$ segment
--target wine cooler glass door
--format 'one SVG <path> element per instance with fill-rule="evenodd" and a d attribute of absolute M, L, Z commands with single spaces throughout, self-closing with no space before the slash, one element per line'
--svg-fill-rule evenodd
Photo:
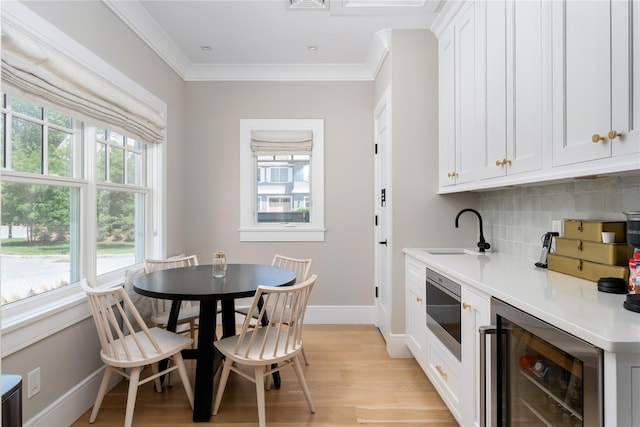
<path fill-rule="evenodd" d="M 496 349 L 498 373 L 497 408 L 498 424 L 510 426 L 586 426 L 602 426 L 602 351 L 564 332 L 519 311 L 527 318 L 497 316 L 498 329 L 496 335 L 498 345 Z"/>

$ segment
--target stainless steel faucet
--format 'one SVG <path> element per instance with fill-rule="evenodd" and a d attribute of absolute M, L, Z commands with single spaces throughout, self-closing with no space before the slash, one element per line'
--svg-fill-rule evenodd
<path fill-rule="evenodd" d="M 467 208 L 462 210 L 456 215 L 455 222 L 455 227 L 458 228 L 459 224 L 458 222 L 459 218 L 463 213 L 468 211 L 473 213 L 478 216 L 479 224 L 479 241 L 477 245 L 479 252 L 485 252 L 485 250 L 490 249 L 490 243 L 486 242 L 483 234 L 483 223 L 482 218 L 479 212 L 471 208 Z"/>

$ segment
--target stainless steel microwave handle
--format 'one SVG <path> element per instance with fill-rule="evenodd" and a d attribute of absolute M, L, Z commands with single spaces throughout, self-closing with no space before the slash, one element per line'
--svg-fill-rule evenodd
<path fill-rule="evenodd" d="M 480 427 L 486 427 L 486 406 L 487 402 L 486 389 L 486 339 L 487 335 L 496 335 L 496 327 L 493 325 L 479 327 L 480 341 L 479 349 L 480 379 L 479 387 L 480 387 Z"/>

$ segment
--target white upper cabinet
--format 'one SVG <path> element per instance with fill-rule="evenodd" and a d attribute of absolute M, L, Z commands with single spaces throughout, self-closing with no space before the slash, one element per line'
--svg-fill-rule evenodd
<path fill-rule="evenodd" d="M 439 43 L 439 90 L 440 126 L 439 130 L 440 142 L 440 161 L 439 182 L 441 187 L 468 182 L 476 179 L 477 164 L 476 149 L 476 117 L 475 110 L 476 100 L 475 37 L 474 2 L 469 2 L 464 4 L 455 18 L 442 34 Z"/>
<path fill-rule="evenodd" d="M 640 172 L 640 0 L 490 0 L 479 0 L 474 2 L 448 2 L 432 28 L 439 40 L 440 84 L 440 193 L 485 189 L 628 171 Z"/>
<path fill-rule="evenodd" d="M 639 2 L 614 0 L 576 1 L 552 1 L 553 66 L 553 166 L 558 166 L 636 153 L 640 152 L 638 133 L 640 111 L 638 107 L 638 48 L 638 10 L 640 6 Z"/>
<path fill-rule="evenodd" d="M 545 11 L 549 1 L 534 1 L 518 2 L 497 0 L 477 3 L 478 39 L 477 68 L 478 86 L 478 145 L 482 147 L 478 157 L 482 162 L 481 178 L 492 178 L 542 169 L 543 145 L 550 121 L 549 102 L 550 87 L 545 71 L 549 63 L 545 50 L 549 25 L 545 22 Z"/>

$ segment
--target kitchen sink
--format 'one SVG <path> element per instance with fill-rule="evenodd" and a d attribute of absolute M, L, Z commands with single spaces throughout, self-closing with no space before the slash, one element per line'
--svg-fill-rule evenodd
<path fill-rule="evenodd" d="M 459 248 L 429 248 L 425 249 L 421 249 L 431 255 L 482 255 L 479 251 L 471 249 Z"/>

